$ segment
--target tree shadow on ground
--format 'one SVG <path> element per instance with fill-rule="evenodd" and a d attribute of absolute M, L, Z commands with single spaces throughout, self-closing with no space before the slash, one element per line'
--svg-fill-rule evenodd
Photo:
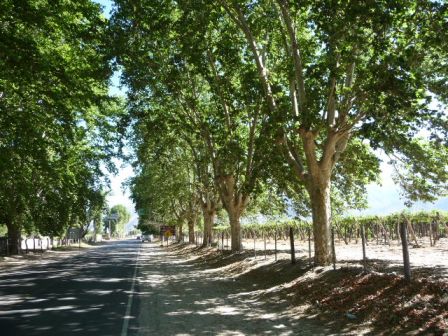
<path fill-rule="evenodd" d="M 212 249 L 193 248 L 185 246 L 172 246 L 172 252 L 190 253 L 199 257 L 188 262 L 227 276 L 237 280 L 239 291 L 248 291 L 244 295 L 267 303 L 282 300 L 288 301 L 292 307 L 302 307 L 300 316 L 306 315 L 308 320 L 323 325 L 326 329 L 341 333 L 355 333 L 364 328 L 367 335 L 400 335 L 404 334 L 443 335 L 448 328 L 448 285 L 446 281 L 446 268 L 412 267 L 413 280 L 408 284 L 402 277 L 402 266 L 396 262 L 374 259 L 368 259 L 365 271 L 359 260 L 343 260 L 334 271 L 331 267 L 310 269 L 308 257 L 298 258 L 297 263 L 293 265 L 286 259 L 264 262 L 263 255 L 254 260 L 253 250 L 240 253 L 234 253 Z"/>
<path fill-rule="evenodd" d="M 379 259 L 367 259 L 366 268 L 368 271 L 372 271 L 384 273 L 388 273 L 400 275 L 404 273 L 402 263 L 387 260 Z M 423 266 L 415 266 L 411 264 L 411 272 L 414 278 L 421 278 L 426 277 L 436 279 L 442 279 L 447 277 L 448 273 L 448 267 L 444 267 L 440 265 L 435 265 L 431 267 Z M 345 260 L 342 262 L 351 267 L 361 267 L 362 262 L 358 260 L 353 259 L 351 260 Z"/>
<path fill-rule="evenodd" d="M 446 331 L 448 318 L 448 284 L 444 282 L 432 281 L 424 279 L 417 279 L 407 283 L 401 276 L 371 272 L 365 272 L 361 269 L 345 268 L 336 270 L 326 270 L 317 277 L 299 280 L 296 284 L 284 290 L 281 295 L 289 298 L 293 305 L 308 304 L 305 314 L 315 316 L 319 321 L 327 323 L 330 328 L 344 332 L 357 330 L 361 324 L 369 324 L 370 335 L 400 335 L 408 333 L 431 335 L 441 335 Z"/>
<path fill-rule="evenodd" d="M 2 298 L 0 302 L 0 329 L 2 335 L 110 335 L 115 334 L 117 329 L 121 328 L 124 310 L 124 305 L 128 299 L 133 273 L 136 266 L 136 258 L 137 252 L 136 243 L 114 243 L 120 247 L 114 249 L 108 245 L 80 254 L 73 254 L 66 258 L 42 260 L 41 264 L 32 264 L 21 267 L 15 267 L 7 272 L 0 272 L 0 291 Z"/>

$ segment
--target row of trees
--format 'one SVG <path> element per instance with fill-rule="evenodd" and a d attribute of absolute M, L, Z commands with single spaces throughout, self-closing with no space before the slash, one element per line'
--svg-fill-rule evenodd
<path fill-rule="evenodd" d="M 194 222 L 198 212 L 191 209 L 202 207 L 206 233 L 220 203 L 226 211 L 230 221 L 232 250 L 237 251 L 241 248 L 240 216 L 260 193 L 277 194 L 295 199 L 299 213 L 312 216 L 317 264 L 328 264 L 331 258 L 330 239 L 331 209 L 360 203 L 366 184 L 377 178 L 379 161 L 373 149 L 381 149 L 389 155 L 397 170 L 397 178 L 409 200 L 432 200 L 445 192 L 447 179 L 446 114 L 443 107 L 433 108 L 435 102 L 446 102 L 446 63 L 447 47 L 444 25 L 447 5 L 437 1 L 378 1 L 374 2 L 350 1 L 345 2 L 268 0 L 254 2 L 241 0 L 141 2 L 118 0 L 112 20 L 118 64 L 123 66 L 123 81 L 129 88 L 129 104 L 134 143 L 137 149 L 138 176 L 131 182 L 134 198 L 144 220 L 165 220 Z"/>
<path fill-rule="evenodd" d="M 418 200 L 431 201 L 446 193 L 448 172 L 446 86 L 448 42 L 446 24 L 447 4 L 439 1 L 330 1 L 248 0 L 191 1 L 185 0 L 150 2 L 117 0 L 111 21 L 116 58 L 123 70 L 122 80 L 127 86 L 132 140 L 135 147 L 137 176 L 131 181 L 132 194 L 143 221 L 187 222 L 190 227 L 196 220 L 201 209 L 207 236 L 217 210 L 221 205 L 229 216 L 232 251 L 241 250 L 241 215 L 259 199 L 276 199 L 285 208 L 293 202 L 298 215 L 312 217 L 315 246 L 315 263 L 322 265 L 331 263 L 330 224 L 333 211 L 362 205 L 366 184 L 377 180 L 379 172 L 379 151 L 387 154 L 396 170 L 396 177 L 409 203 Z"/>
<path fill-rule="evenodd" d="M 105 190 L 106 180 L 102 163 L 111 168 L 110 159 L 114 153 L 115 132 L 121 110 L 119 102 L 108 96 L 108 83 L 111 70 L 108 46 L 107 22 L 102 15 L 100 6 L 89 0 L 65 1 L 61 2 L 28 0 L 20 1 L 8 0 L 0 2 L 0 212 L 0 224 L 6 224 L 11 244 L 11 253 L 17 253 L 17 242 L 22 230 L 52 236 L 61 236 L 68 226 L 76 225 L 86 227 L 93 219 L 99 227 L 105 202 Z"/>

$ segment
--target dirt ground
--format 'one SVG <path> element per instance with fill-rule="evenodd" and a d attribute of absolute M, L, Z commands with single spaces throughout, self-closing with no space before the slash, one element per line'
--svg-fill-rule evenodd
<path fill-rule="evenodd" d="M 284 278 L 259 279 L 258 283 L 251 277 L 237 276 L 245 265 L 239 263 L 241 255 L 230 255 L 228 260 L 212 249 L 201 250 L 187 245 L 172 245 L 168 247 L 160 247 L 156 244 L 143 244 L 139 256 L 134 308 L 137 313 L 130 323 L 130 335 L 146 336 L 150 335 L 189 336 L 208 335 L 231 336 L 249 336 L 272 335 L 287 336 L 332 335 L 331 328 L 321 325 L 320 321 L 310 321 L 304 316 L 289 316 L 288 311 L 289 303 L 286 297 L 272 297 L 268 301 L 258 294 L 271 287 L 284 282 Z M 295 278 L 294 274 L 290 273 L 290 279 Z"/>
<path fill-rule="evenodd" d="M 442 238 L 436 242 L 435 246 L 430 247 L 429 239 L 419 239 L 419 247 L 409 246 L 410 261 L 413 271 L 423 276 L 434 278 L 448 278 L 448 238 Z M 366 254 L 368 261 L 368 270 L 402 274 L 403 257 L 401 243 L 397 241 L 392 241 L 386 244 L 370 241 L 366 247 Z M 355 242 L 354 240 L 347 245 L 342 241 L 336 240 L 335 248 L 337 261 L 340 267 L 346 266 L 347 267 L 361 264 L 363 255 L 361 241 Z M 289 240 L 277 240 L 278 259 L 290 258 L 290 244 Z M 309 254 L 308 245 L 308 241 L 295 240 L 296 257 L 301 258 L 308 258 Z M 264 259 L 264 241 L 260 239 L 255 241 L 256 256 Z M 274 258 L 274 240 L 266 240 L 266 251 L 268 258 Z M 244 250 L 254 255 L 254 240 L 245 240 L 243 243 Z M 230 248 L 224 239 L 224 250 Z M 313 242 L 311 242 L 311 255 L 314 254 Z M 217 249 L 223 249 L 220 244 Z"/>
<path fill-rule="evenodd" d="M 291 318 L 303 318 L 326 326 L 332 334 L 361 335 L 448 335 L 448 239 L 438 241 L 436 247 L 410 248 L 413 280 L 407 284 L 402 275 L 401 246 L 396 242 L 390 246 L 371 244 L 367 247 L 368 264 L 365 272 L 361 263 L 362 253 L 360 244 L 337 244 L 336 249 L 338 260 L 335 271 L 332 267 L 312 268 L 309 263 L 307 245 L 296 243 L 296 264 L 291 266 L 289 252 L 289 242 L 276 242 L 279 251 L 276 262 L 273 250 L 268 249 L 273 246 L 267 242 L 266 257 L 263 250 L 264 242 L 256 242 L 256 257 L 253 250 L 253 241 L 245 241 L 244 245 L 246 249 L 252 245 L 252 249 L 239 254 L 213 249 L 202 249 L 186 245 L 173 245 L 169 248 L 176 250 L 183 255 L 190 254 L 195 256 L 211 271 L 223 276 L 254 283 L 257 289 L 243 293 L 249 300 L 277 303 L 281 300 L 287 300 L 290 306 L 283 312 Z"/>

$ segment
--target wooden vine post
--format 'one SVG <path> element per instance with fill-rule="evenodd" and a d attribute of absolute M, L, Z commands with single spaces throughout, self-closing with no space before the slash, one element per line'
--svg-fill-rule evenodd
<path fill-rule="evenodd" d="M 311 253 L 311 228 L 308 228 L 308 245 L 309 261 L 310 267 L 313 268 L 313 263 Z"/>
<path fill-rule="evenodd" d="M 256 258 L 256 236 L 255 232 L 253 232 L 254 246 L 254 258 Z"/>
<path fill-rule="evenodd" d="M 224 250 L 224 230 L 221 235 L 221 249 Z"/>
<path fill-rule="evenodd" d="M 400 233 L 402 245 L 403 255 L 404 268 L 404 272 L 405 280 L 410 283 L 411 279 L 410 263 L 409 254 L 408 244 L 407 233 L 407 221 L 404 217 L 403 219 L 400 223 Z"/>
<path fill-rule="evenodd" d="M 362 242 L 363 260 L 363 267 L 365 272 L 367 269 L 367 265 L 366 248 L 366 241 L 365 232 L 365 228 L 363 224 L 361 224 L 361 238 Z"/>
<path fill-rule="evenodd" d="M 294 233 L 293 228 L 294 227 L 290 226 L 289 231 L 290 240 L 291 254 L 291 263 L 294 264 L 296 263 L 295 253 L 294 238 Z"/>
<path fill-rule="evenodd" d="M 275 229 L 274 236 L 274 247 L 275 257 L 275 261 L 277 261 L 277 229 Z"/>
<path fill-rule="evenodd" d="M 265 260 L 267 258 L 266 245 L 266 235 L 267 234 L 263 233 L 264 245 L 264 256 Z"/>
<path fill-rule="evenodd" d="M 331 230 L 331 240 L 332 254 L 333 270 L 336 270 L 336 258 L 335 245 L 334 228 L 332 225 Z"/>
<path fill-rule="evenodd" d="M 431 247 L 435 245 L 433 242 L 433 226 L 431 220 L 429 223 L 429 235 L 430 245 Z"/>
<path fill-rule="evenodd" d="M 436 243 L 440 238 L 440 232 L 439 228 L 440 216 L 439 212 L 436 212 L 436 214 L 433 221 L 435 230 L 434 241 L 434 245 L 435 247 Z"/>

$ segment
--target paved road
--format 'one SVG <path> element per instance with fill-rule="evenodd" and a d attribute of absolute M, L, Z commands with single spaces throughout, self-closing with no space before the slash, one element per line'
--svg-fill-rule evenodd
<path fill-rule="evenodd" d="M 27 266 L 17 270 L 13 269 L 0 272 L 0 335 L 120 335 L 129 298 L 138 254 L 142 244 L 137 241 L 114 242 L 53 263 Z"/>
<path fill-rule="evenodd" d="M 141 243 L 137 241 L 122 241 L 108 244 L 48 265 L 36 265 L 8 272 L 0 271 L 0 335 L 180 335 L 323 335 L 329 332 L 322 327 L 316 326 L 304 319 L 293 319 L 283 314 L 284 304 L 275 305 L 260 301 L 252 295 L 255 284 L 241 282 L 204 268 L 198 263 L 161 248 L 154 244 Z"/>

